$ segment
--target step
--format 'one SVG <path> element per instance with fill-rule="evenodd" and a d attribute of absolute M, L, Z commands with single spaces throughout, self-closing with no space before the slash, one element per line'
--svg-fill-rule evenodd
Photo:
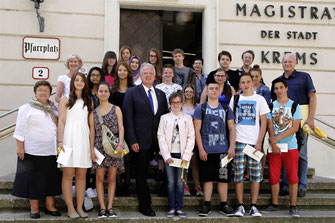
<path fill-rule="evenodd" d="M 57 217 L 47 216 L 43 213 L 41 213 L 41 217 L 38 222 L 78 222 L 118 222 L 155 223 L 159 222 L 160 223 L 180 221 L 187 223 L 201 222 L 206 223 L 220 223 L 224 222 L 231 223 L 257 223 L 260 221 L 266 223 L 281 223 L 285 222 L 304 223 L 328 223 L 335 222 L 335 211 L 313 210 L 314 211 L 306 210 L 299 210 L 301 217 L 297 218 L 293 218 L 288 214 L 288 210 L 282 210 L 275 213 L 265 214 L 261 217 L 253 218 L 247 214 L 243 217 L 226 217 L 213 208 L 212 213 L 207 217 L 198 217 L 198 210 L 184 210 L 187 215 L 187 218 L 181 219 L 177 217 L 169 218 L 165 217 L 166 210 L 156 210 L 156 217 L 148 217 L 144 216 L 135 210 L 126 210 L 115 208 L 118 215 L 118 218 L 98 219 L 97 216 L 97 212 L 92 211 L 88 213 L 89 217 L 86 219 L 80 219 L 72 220 L 67 217 L 65 212 L 62 212 L 62 217 Z M 29 212 L 7 212 L 0 212 L 0 222 L 12 222 L 21 223 L 29 221 L 33 222 L 34 220 L 29 218 Z"/>
<path fill-rule="evenodd" d="M 335 209 L 335 194 L 315 194 L 307 193 L 305 197 L 297 199 L 297 205 L 303 207 L 307 208 L 316 209 L 322 207 L 322 208 Z M 0 210 L 21 209 L 29 209 L 29 202 L 27 199 L 23 199 L 15 197 L 9 194 L 0 194 Z M 131 208 L 138 208 L 138 198 L 134 195 L 129 197 L 116 197 L 114 200 L 114 205 L 112 205 L 116 207 Z M 203 197 L 184 197 L 184 203 L 185 207 L 196 207 L 200 206 L 203 202 Z M 163 207 L 167 206 L 167 197 L 158 197 L 152 194 L 152 206 L 157 207 Z M 258 200 L 257 205 L 262 206 L 267 206 L 270 202 L 270 194 L 261 194 Z M 289 196 L 283 196 L 278 199 L 281 206 L 288 207 L 289 203 Z M 61 209 L 65 210 L 65 203 L 60 197 L 56 197 L 56 206 Z M 228 203 L 232 205 L 236 205 L 236 197 L 232 194 L 228 194 Z M 212 200 L 212 205 L 219 205 L 219 199 L 217 194 L 214 194 Z M 244 197 L 244 203 L 249 205 L 250 201 L 250 196 L 247 192 Z M 94 207 L 98 208 L 98 202 L 97 198 L 93 198 Z"/>

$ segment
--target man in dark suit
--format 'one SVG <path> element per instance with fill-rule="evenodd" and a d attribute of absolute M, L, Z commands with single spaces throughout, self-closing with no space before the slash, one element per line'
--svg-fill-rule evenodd
<path fill-rule="evenodd" d="M 125 137 L 128 144 L 131 148 L 133 155 L 133 159 L 136 166 L 136 189 L 139 202 L 139 210 L 143 215 L 150 216 L 155 216 L 155 212 L 151 209 L 151 198 L 149 189 L 147 183 L 147 177 L 148 161 L 152 158 L 154 150 L 158 150 L 157 131 L 161 115 L 162 115 L 168 112 L 168 108 L 165 93 L 153 87 L 153 83 L 155 79 L 155 69 L 150 63 L 143 63 L 140 69 L 140 77 L 142 81 L 142 84 L 128 89 L 126 92 L 123 104 L 123 111 L 125 123 Z"/>

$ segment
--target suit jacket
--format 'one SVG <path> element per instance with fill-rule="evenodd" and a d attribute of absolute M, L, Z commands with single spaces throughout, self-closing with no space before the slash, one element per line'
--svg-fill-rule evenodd
<path fill-rule="evenodd" d="M 168 107 L 166 97 L 164 92 L 154 87 L 158 103 L 158 108 L 156 113 L 154 116 L 148 97 L 142 84 L 137 86 L 127 89 L 124 100 L 122 109 L 124 117 L 125 133 L 125 139 L 129 146 L 130 145 L 138 143 L 141 150 L 142 149 L 148 149 L 155 143 L 154 145 L 158 145 L 157 137 L 157 133 L 160 117 L 168 112 Z"/>
<path fill-rule="evenodd" d="M 179 134 L 180 142 L 181 158 L 189 162 L 191 159 L 195 143 L 195 135 L 193 123 L 193 120 L 191 116 L 183 113 L 181 113 L 177 116 L 170 112 L 170 113 L 163 115 L 161 118 L 158 130 L 158 138 L 159 142 L 160 152 L 164 160 L 165 161 L 171 157 L 171 151 L 173 132 L 174 125 L 176 118 L 179 128 Z"/>

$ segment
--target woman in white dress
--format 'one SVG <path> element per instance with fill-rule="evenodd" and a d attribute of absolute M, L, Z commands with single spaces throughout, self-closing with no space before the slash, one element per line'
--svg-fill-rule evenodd
<path fill-rule="evenodd" d="M 70 85 L 71 79 L 74 74 L 78 72 L 78 71 L 82 66 L 82 60 L 79 55 L 75 54 L 70 54 L 65 62 L 65 66 L 69 69 L 69 73 L 64 75 L 59 76 L 57 80 L 57 85 L 56 90 L 55 101 L 58 103 L 60 103 L 60 101 L 63 96 L 67 96 L 68 97 L 70 93 Z"/>
<path fill-rule="evenodd" d="M 59 104 L 58 141 L 59 147 L 64 151 L 72 148 L 72 153 L 69 161 L 66 166 L 62 165 L 63 169 L 62 190 L 63 194 L 68 210 L 68 216 L 71 218 L 76 218 L 80 217 L 84 218 L 88 216 L 82 209 L 85 191 L 86 175 L 87 168 L 92 167 L 92 160 L 96 161 L 96 156 L 94 152 L 94 122 L 92 110 L 94 108 L 90 98 L 88 84 L 84 74 L 80 73 L 76 73 L 72 77 L 70 85 L 70 89 L 71 89 L 69 97 L 63 96 Z M 72 181 L 75 174 L 76 181 L 75 185 L 76 189 L 77 208 L 75 211 L 72 198 Z"/>

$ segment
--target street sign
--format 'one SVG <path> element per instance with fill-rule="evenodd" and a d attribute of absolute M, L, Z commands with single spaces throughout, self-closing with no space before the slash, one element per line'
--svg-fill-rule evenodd
<path fill-rule="evenodd" d="M 38 80 L 47 80 L 49 77 L 49 68 L 47 67 L 33 67 L 32 70 L 32 78 Z"/>

